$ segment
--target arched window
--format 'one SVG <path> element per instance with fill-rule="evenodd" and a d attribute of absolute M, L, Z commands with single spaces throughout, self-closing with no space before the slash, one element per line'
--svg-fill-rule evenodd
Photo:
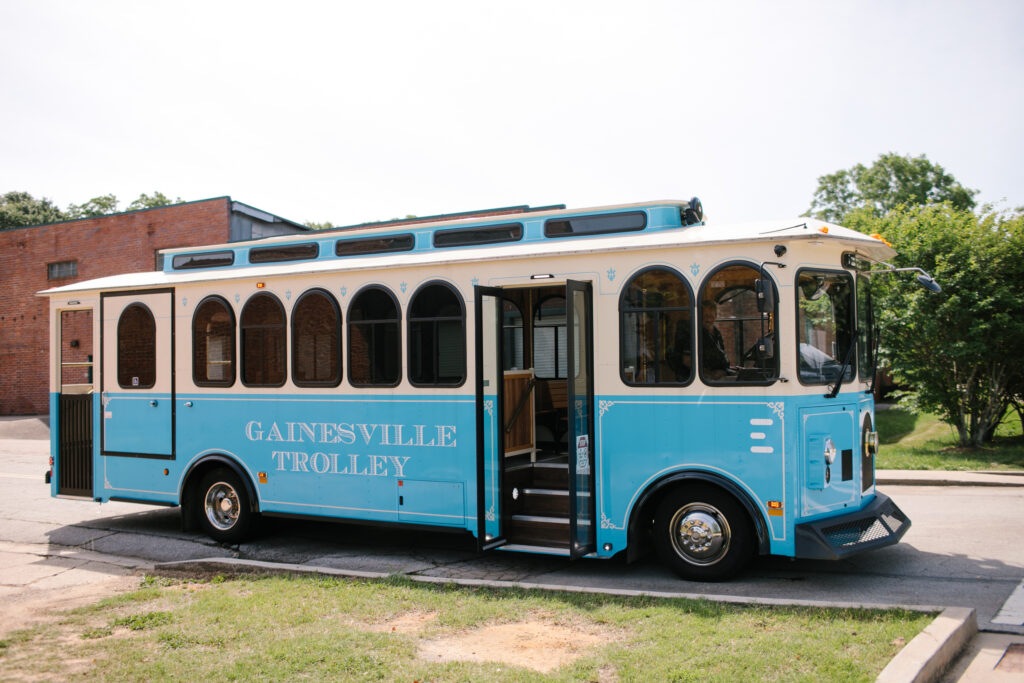
<path fill-rule="evenodd" d="M 293 381 L 297 386 L 313 387 L 318 386 L 337 386 L 341 379 L 341 315 L 334 298 L 324 290 L 312 289 L 301 295 L 294 305 L 291 318 L 292 339 Z"/>
<path fill-rule="evenodd" d="M 349 309 L 348 322 L 349 337 L 348 352 L 349 382 L 355 386 L 396 386 L 400 381 L 401 374 L 400 361 L 400 351 L 399 310 L 397 302 L 389 291 L 381 287 L 372 286 L 364 289 L 356 295 Z"/>
<path fill-rule="evenodd" d="M 454 386 L 461 385 L 465 379 L 465 324 L 463 307 L 456 292 L 447 285 L 439 283 L 423 286 L 412 298 L 408 315 L 408 343 L 409 378 L 412 385 L 439 385 Z"/>
<path fill-rule="evenodd" d="M 551 296 L 540 301 L 534 312 L 533 350 L 535 373 L 538 378 L 553 379 L 565 379 L 567 375 L 566 368 L 566 302 L 564 296 Z"/>
<path fill-rule="evenodd" d="M 285 312 L 279 300 L 269 293 L 257 293 L 245 305 L 240 316 L 242 367 L 242 382 L 248 386 L 282 386 L 286 381 L 286 345 Z"/>
<path fill-rule="evenodd" d="M 692 311 L 693 305 L 689 287 L 679 274 L 666 268 L 653 268 L 641 272 L 630 281 L 623 291 L 620 300 L 621 349 L 620 358 L 621 377 L 625 383 L 633 385 L 675 385 L 688 383 L 693 377 Z"/>
<path fill-rule="evenodd" d="M 235 317 L 231 308 L 225 300 L 219 297 L 208 297 L 198 304 L 193 320 L 193 381 L 198 386 L 208 386 L 229 387 L 234 384 L 235 374 Z"/>
<path fill-rule="evenodd" d="M 503 340 L 503 370 L 524 370 L 524 322 L 523 315 L 519 307 L 512 301 L 504 300 L 502 318 Z"/>
<path fill-rule="evenodd" d="M 700 295 L 701 324 L 698 334 L 701 378 L 709 384 L 724 383 L 757 384 L 769 383 L 778 377 L 777 330 L 777 291 L 768 274 L 763 274 L 775 305 L 768 311 L 760 311 L 758 307 L 757 282 L 762 278 L 758 268 L 752 265 L 732 263 L 713 271 L 704 281 Z"/>
<path fill-rule="evenodd" d="M 134 303 L 123 310 L 119 319 L 117 329 L 117 373 L 119 386 L 123 388 L 137 389 L 152 388 L 156 382 L 156 323 L 151 311 L 144 304 Z"/>

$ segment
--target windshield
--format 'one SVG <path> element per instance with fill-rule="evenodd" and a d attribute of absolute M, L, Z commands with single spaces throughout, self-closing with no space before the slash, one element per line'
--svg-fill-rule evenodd
<path fill-rule="evenodd" d="M 836 380 L 853 343 L 854 323 L 854 299 L 853 282 L 848 274 L 822 271 L 801 271 L 798 276 L 798 356 L 799 378 L 804 384 L 829 384 Z M 851 356 L 843 380 L 850 381 L 854 376 L 854 360 Z"/>

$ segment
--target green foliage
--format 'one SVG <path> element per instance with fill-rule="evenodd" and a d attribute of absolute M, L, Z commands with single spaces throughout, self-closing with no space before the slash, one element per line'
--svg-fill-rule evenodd
<path fill-rule="evenodd" d="M 154 208 L 160 207 L 183 202 L 183 200 L 179 197 L 171 199 L 159 191 L 154 191 L 153 195 L 148 195 L 147 193 L 143 193 L 135 200 L 129 204 L 126 210 L 131 211 Z"/>
<path fill-rule="evenodd" d="M 133 630 L 144 630 L 153 628 L 167 624 L 173 619 L 171 613 L 163 611 L 149 612 L 135 615 L 131 615 L 114 620 L 112 626 L 121 626 Z"/>
<path fill-rule="evenodd" d="M 940 166 L 928 160 L 925 155 L 914 157 L 889 153 L 881 155 L 870 167 L 861 164 L 820 177 L 808 215 L 835 223 L 844 223 L 852 212 L 862 210 L 878 218 L 899 207 L 924 206 L 947 202 L 957 209 L 969 210 L 974 208 L 977 191 L 966 188 Z"/>
<path fill-rule="evenodd" d="M 313 230 L 322 230 L 331 229 L 335 227 L 332 222 L 320 222 L 308 221 L 303 224 Z"/>
<path fill-rule="evenodd" d="M 45 224 L 67 220 L 67 215 L 49 199 L 44 198 L 37 199 L 27 192 L 12 191 L 0 196 L 0 230 L 24 226 Z"/>
<path fill-rule="evenodd" d="M 87 218 L 117 213 L 118 209 L 118 200 L 114 194 L 108 194 L 92 198 L 81 205 L 69 204 L 67 211 L 68 218 L 73 219 Z"/>
<path fill-rule="evenodd" d="M 980 448 L 960 448 L 957 432 L 934 415 L 922 413 L 914 413 L 897 408 L 876 412 L 876 422 L 881 446 L 875 465 L 880 469 L 972 471 L 982 470 L 1001 471 L 1024 471 L 1024 440 L 1019 422 L 1015 420 L 1004 420 L 997 430 L 992 442 Z"/>
<path fill-rule="evenodd" d="M 1014 387 L 1022 384 L 1024 337 L 1024 215 L 978 214 L 946 204 L 896 209 L 879 218 L 862 211 L 848 216 L 850 226 L 865 232 L 882 234 L 899 252 L 893 265 L 922 267 L 934 276 L 944 289 L 940 294 L 929 293 L 908 277 L 888 276 L 874 279 L 883 336 L 882 355 L 898 383 L 912 388 L 904 404 L 916 410 L 934 413 L 956 429 L 960 444 L 979 446 L 992 438 L 996 427 L 1014 402 Z"/>

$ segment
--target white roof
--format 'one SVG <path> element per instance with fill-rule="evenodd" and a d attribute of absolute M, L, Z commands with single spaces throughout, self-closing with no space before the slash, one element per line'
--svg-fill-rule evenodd
<path fill-rule="evenodd" d="M 75 283 L 42 291 L 38 295 L 59 295 L 82 291 L 168 287 L 189 283 L 222 281 L 243 278 L 267 278 L 280 275 L 343 272 L 424 265 L 437 262 L 452 263 L 500 260 L 619 251 L 628 251 L 729 243 L 802 240 L 835 240 L 848 244 L 849 248 L 875 260 L 890 259 L 896 252 L 880 240 L 849 229 L 810 218 L 800 217 L 795 219 L 718 225 L 712 223 L 657 231 L 614 234 L 605 236 L 558 238 L 472 247 L 342 257 L 296 262 L 163 272 L 130 273 Z M 306 235 L 301 241 L 309 241 L 313 235 Z M 183 251 L 196 252 L 196 247 Z M 237 248 L 239 244 L 224 246 Z"/>

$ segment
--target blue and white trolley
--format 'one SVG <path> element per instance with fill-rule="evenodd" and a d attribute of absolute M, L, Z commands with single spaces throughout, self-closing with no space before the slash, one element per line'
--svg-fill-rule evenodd
<path fill-rule="evenodd" d="M 714 580 L 733 575 L 754 554 L 833 559 L 899 541 L 911 522 L 874 484 L 874 333 L 868 267 L 895 254 L 884 241 L 809 218 L 733 226 L 704 221 L 699 202 L 664 201 L 584 210 L 528 210 L 518 214 L 306 234 L 166 252 L 163 271 L 109 277 L 50 289 L 51 367 L 52 495 L 181 506 L 186 527 L 201 525 L 212 538 L 232 544 L 245 536 L 256 515 L 309 517 L 463 530 L 475 536 L 480 547 L 598 559 L 624 552 L 631 559 L 649 545 L 684 578 Z"/>

